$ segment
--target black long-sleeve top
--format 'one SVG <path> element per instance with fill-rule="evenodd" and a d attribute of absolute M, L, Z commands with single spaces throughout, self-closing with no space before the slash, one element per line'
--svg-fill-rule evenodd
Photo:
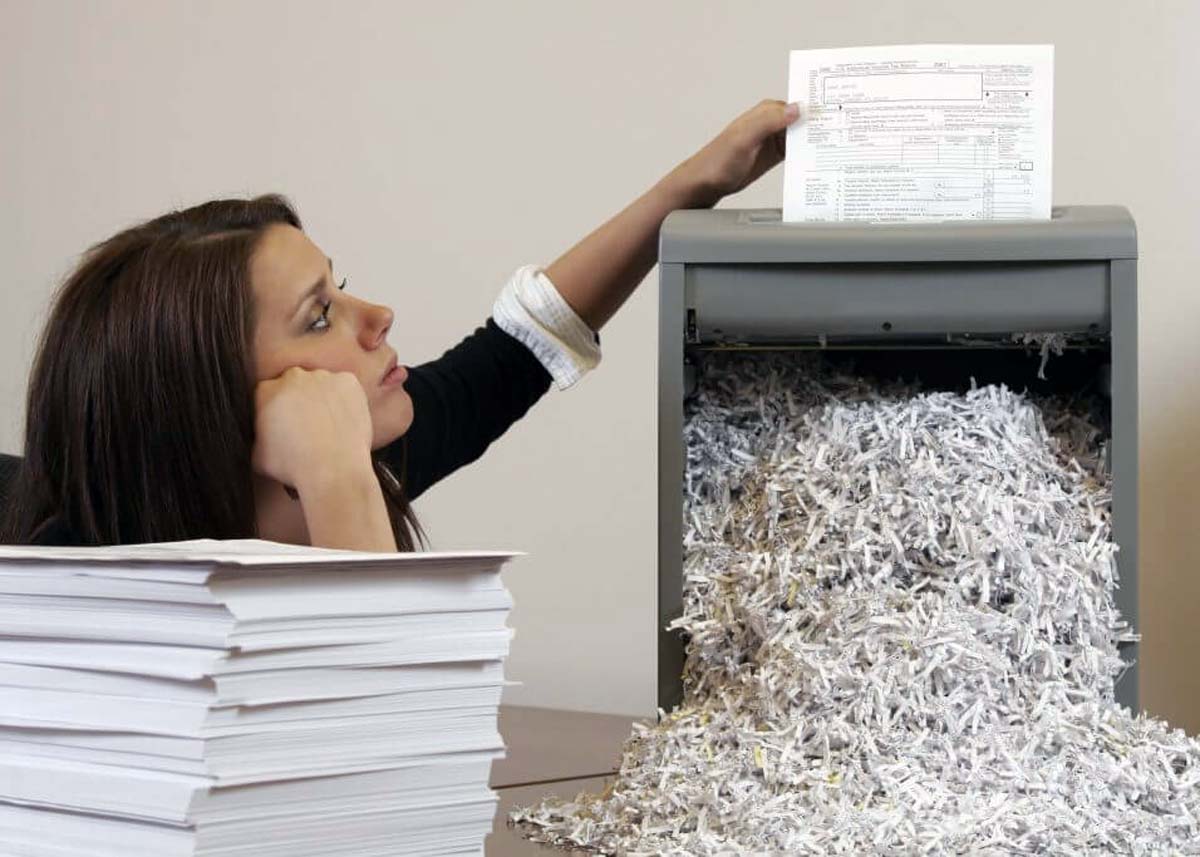
<path fill-rule="evenodd" d="M 410 501 L 441 479 L 476 459 L 548 390 L 552 377 L 527 347 L 498 327 L 490 317 L 485 325 L 437 359 L 411 368 L 405 386 L 413 402 L 413 422 L 405 436 L 384 450 L 384 457 L 401 478 Z M 402 456 L 402 444 L 407 437 L 407 454 Z"/>

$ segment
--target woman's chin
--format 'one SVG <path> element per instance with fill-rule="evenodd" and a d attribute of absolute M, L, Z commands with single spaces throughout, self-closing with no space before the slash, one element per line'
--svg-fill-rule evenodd
<path fill-rule="evenodd" d="M 394 442 L 407 433 L 412 423 L 413 417 L 412 400 L 405 395 L 396 399 L 402 398 L 403 402 L 395 401 L 389 402 L 387 407 L 380 412 L 372 414 L 373 428 L 373 438 L 372 449 L 377 450 L 387 446 Z"/>

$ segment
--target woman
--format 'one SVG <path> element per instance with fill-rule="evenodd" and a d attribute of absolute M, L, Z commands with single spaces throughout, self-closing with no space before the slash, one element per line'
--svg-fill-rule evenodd
<path fill-rule="evenodd" d="M 675 208 L 706 207 L 747 186 L 782 159 L 785 128 L 800 115 L 797 106 L 766 100 L 734 120 L 719 136 L 546 269 L 521 268 L 505 287 L 485 325 L 439 359 L 408 370 L 386 343 L 392 310 L 357 299 L 334 282 L 332 262 L 304 234 L 298 217 L 282 197 L 214 201 L 133 227 L 92 248 L 59 291 L 34 362 L 28 393 L 24 457 L 8 493 L 3 542 L 94 545 L 187 539 L 258 537 L 282 542 L 374 551 L 412 550 L 421 533 L 409 505 L 425 488 L 477 457 L 555 382 L 565 388 L 599 360 L 597 334 L 654 264 L 660 223 Z"/>

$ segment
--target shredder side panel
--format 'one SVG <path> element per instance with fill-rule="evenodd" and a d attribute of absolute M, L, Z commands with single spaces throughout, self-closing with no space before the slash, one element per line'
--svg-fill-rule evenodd
<path fill-rule="evenodd" d="M 1120 549 L 1117 556 L 1120 584 L 1115 601 L 1122 616 L 1139 632 L 1138 605 L 1138 548 L 1139 518 L 1137 314 L 1136 260 L 1112 260 L 1110 276 L 1112 319 L 1111 336 L 1112 422 L 1111 454 L 1113 486 L 1113 535 Z M 1139 691 L 1137 656 L 1140 647 L 1135 643 L 1122 647 L 1122 656 L 1132 664 L 1116 685 L 1116 700 L 1138 713 Z"/>
<path fill-rule="evenodd" d="M 683 429 L 685 306 L 684 269 L 683 264 L 661 264 L 660 269 L 658 424 L 659 439 L 658 486 L 658 651 L 657 698 L 659 708 L 669 711 L 681 700 L 684 648 L 681 632 L 667 632 L 666 626 L 682 614 L 682 541 L 684 448 Z"/>

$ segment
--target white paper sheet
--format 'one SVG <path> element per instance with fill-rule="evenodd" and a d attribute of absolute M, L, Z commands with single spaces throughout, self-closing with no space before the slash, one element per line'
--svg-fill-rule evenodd
<path fill-rule="evenodd" d="M 801 104 L 802 120 L 789 128 L 785 166 L 783 220 L 896 222 L 974 219 L 1046 219 L 1050 218 L 1053 96 L 1053 45 L 922 45 L 791 51 L 788 101 Z"/>
<path fill-rule="evenodd" d="M 523 554 L 510 551 L 482 551 L 379 553 L 342 550 L 293 545 L 256 539 L 215 540 L 198 539 L 186 541 L 91 547 L 0 545 L 0 559 L 6 569 L 29 572 L 42 563 L 68 563 L 93 564 L 90 573 L 124 577 L 137 577 L 137 565 L 155 565 L 150 574 L 156 579 L 188 583 L 213 567 L 266 570 L 280 567 L 341 566 L 361 568 L 419 566 L 425 568 L 475 567 L 491 561 L 498 565 Z M 73 573 L 83 573 L 81 564 Z M 174 574 L 163 574 L 169 568 Z"/>

